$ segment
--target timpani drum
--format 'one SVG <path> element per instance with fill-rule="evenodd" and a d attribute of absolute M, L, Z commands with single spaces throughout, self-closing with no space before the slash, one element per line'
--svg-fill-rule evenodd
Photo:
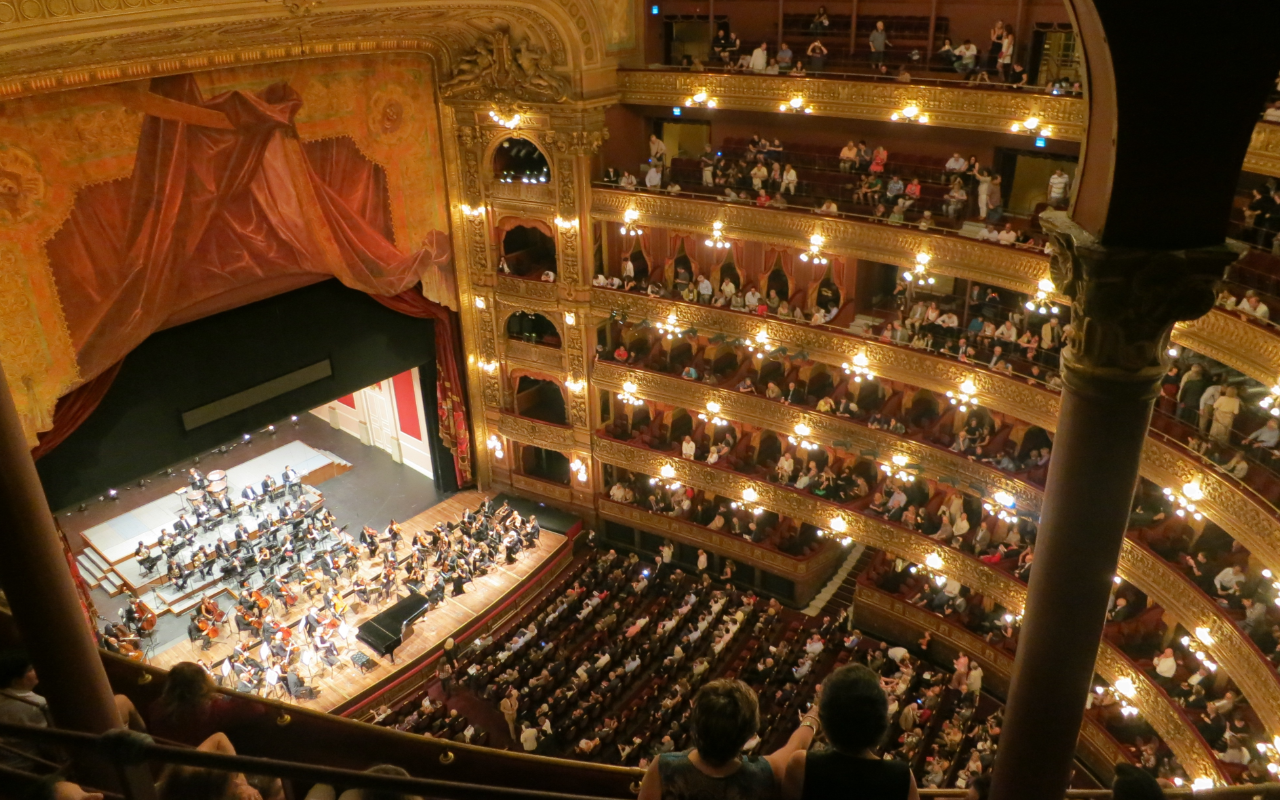
<path fill-rule="evenodd" d="M 225 470 L 212 470 L 206 477 L 207 483 L 212 484 L 221 481 L 225 482 L 227 476 Z"/>
<path fill-rule="evenodd" d="M 204 490 L 196 489 L 191 489 L 185 492 L 184 499 L 190 509 L 194 509 L 195 503 L 204 501 L 206 498 L 206 493 Z"/>
<path fill-rule="evenodd" d="M 211 481 L 207 490 L 210 496 L 214 499 L 221 499 L 227 494 L 227 481 L 225 478 L 215 481 Z"/>

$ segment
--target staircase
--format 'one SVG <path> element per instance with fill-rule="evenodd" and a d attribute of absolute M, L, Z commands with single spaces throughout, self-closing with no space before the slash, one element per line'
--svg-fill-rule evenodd
<path fill-rule="evenodd" d="M 842 564 L 804 610 L 809 616 L 817 616 L 824 613 L 830 613 L 849 606 L 852 602 L 854 594 L 854 586 L 857 576 L 870 559 L 869 548 L 862 544 L 856 544 Z"/>
<path fill-rule="evenodd" d="M 123 582 L 103 557 L 90 547 L 85 549 L 77 556 L 76 561 L 81 574 L 90 588 L 102 588 L 110 597 L 121 593 L 123 589 Z"/>

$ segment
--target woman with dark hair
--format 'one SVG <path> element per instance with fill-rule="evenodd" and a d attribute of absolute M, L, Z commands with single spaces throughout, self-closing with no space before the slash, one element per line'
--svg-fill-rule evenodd
<path fill-rule="evenodd" d="M 752 800 L 776 797 L 786 766 L 794 754 L 808 748 L 819 724 L 816 716 L 811 710 L 802 717 L 801 724 L 780 749 L 765 757 L 742 757 L 742 748 L 756 735 L 759 724 L 758 702 L 754 691 L 741 680 L 721 679 L 705 684 L 695 697 L 690 723 L 694 748 L 685 752 L 661 754 L 648 768 L 641 785 L 639 800 L 699 800 L 712 797 L 727 800 Z"/>
<path fill-rule="evenodd" d="M 198 663 L 182 662 L 173 667 L 166 678 L 161 696 L 149 707 L 149 731 L 155 736 L 195 746 L 199 745 L 215 733 L 224 733 L 236 726 L 261 715 L 262 711 L 255 705 L 242 702 L 230 696 L 220 694 L 209 675 Z"/>
<path fill-rule="evenodd" d="M 852 787 L 859 800 L 918 800 L 919 796 L 915 781 L 908 763 L 879 759 L 874 752 L 889 728 L 888 701 L 876 673 L 862 665 L 849 665 L 836 670 L 824 681 L 818 702 L 819 718 L 832 749 L 810 754 L 801 750 L 790 754 L 783 784 L 783 800 L 823 800 L 850 796 Z"/>

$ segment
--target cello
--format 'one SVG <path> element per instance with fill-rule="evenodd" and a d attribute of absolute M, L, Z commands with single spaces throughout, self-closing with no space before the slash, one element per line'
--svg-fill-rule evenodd
<path fill-rule="evenodd" d="M 225 618 L 226 612 L 222 611 L 216 603 L 206 596 L 201 599 L 200 610 L 204 615 L 213 620 L 214 623 L 220 625 Z"/>
<path fill-rule="evenodd" d="M 157 616 L 144 602 L 135 597 L 131 597 L 129 602 L 138 619 L 137 626 L 140 632 L 146 633 L 151 632 L 155 627 L 157 623 Z"/>

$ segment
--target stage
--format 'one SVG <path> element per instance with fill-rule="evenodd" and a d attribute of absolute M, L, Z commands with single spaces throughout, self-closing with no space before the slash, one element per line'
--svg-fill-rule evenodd
<path fill-rule="evenodd" d="M 522 552 L 516 564 L 495 566 L 492 571 L 468 584 L 466 593 L 458 597 L 448 597 L 442 605 L 426 613 L 405 634 L 403 642 L 395 651 L 395 665 L 355 638 L 355 629 L 362 623 L 389 609 L 407 594 L 403 589 L 396 599 L 362 608 L 356 602 L 345 618 L 353 633 L 344 645 L 369 657 L 376 666 L 364 673 L 351 662 L 350 653 L 344 654 L 340 666 L 311 673 L 304 667 L 301 674 L 305 681 L 321 691 L 315 700 L 295 701 L 298 705 L 327 712 L 368 688 L 386 679 L 420 655 L 484 613 L 513 587 L 540 567 L 565 541 L 565 537 L 545 528 L 536 548 Z M 151 665 L 167 669 L 180 662 L 202 660 L 211 666 L 231 653 L 236 636 L 229 620 L 211 649 L 203 652 L 200 645 L 183 640 L 151 658 Z M 407 541 L 416 532 L 432 526 L 441 521 L 452 522 L 460 518 L 464 510 L 476 508 L 486 495 L 479 492 L 462 492 L 401 524 Z M 286 625 L 297 626 L 305 612 L 305 603 L 299 602 L 293 613 L 281 619 Z M 343 593 L 351 600 L 347 582 L 342 581 Z M 407 546 L 399 551 L 402 558 L 407 555 Z"/>

